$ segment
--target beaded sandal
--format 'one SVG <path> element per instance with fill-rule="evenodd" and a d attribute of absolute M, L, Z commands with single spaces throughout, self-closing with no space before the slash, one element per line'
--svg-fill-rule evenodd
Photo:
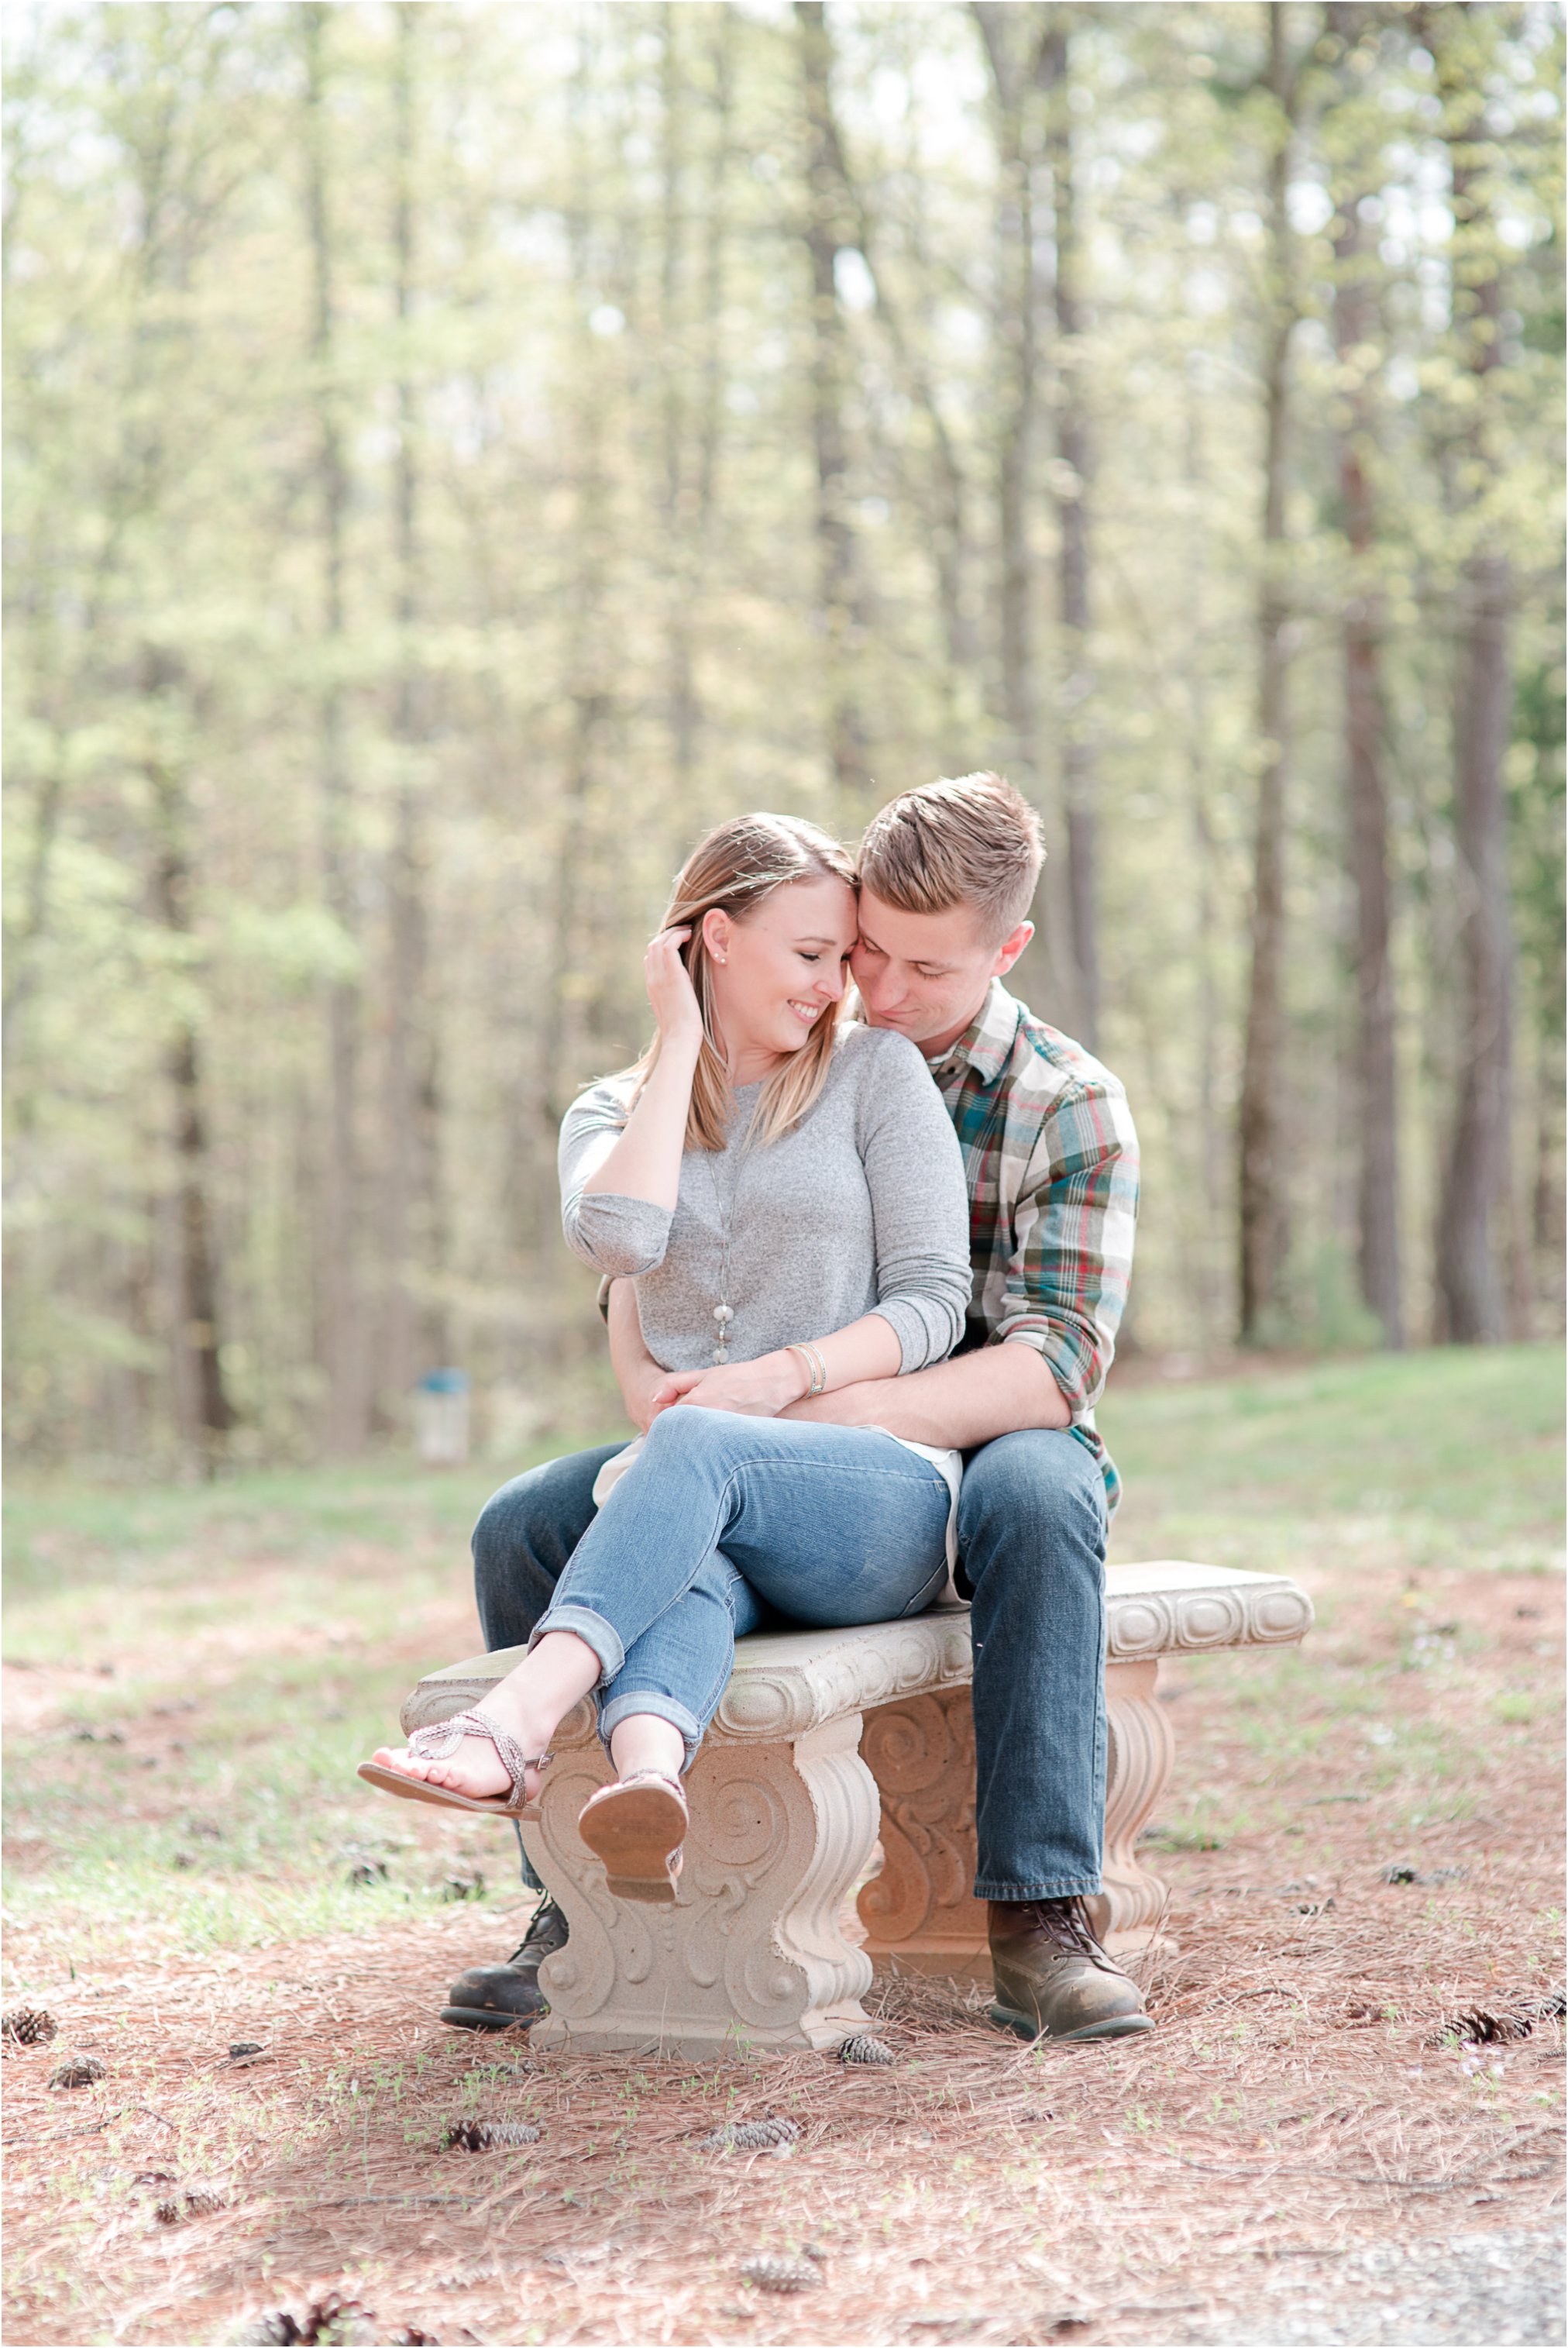
<path fill-rule="evenodd" d="M 518 1818 L 534 1816 L 524 1789 L 527 1769 L 542 1769 L 555 1756 L 548 1752 L 529 1757 L 504 1727 L 476 1710 L 465 1710 L 441 1723 L 417 1730 L 406 1740 L 409 1756 L 423 1761 L 440 1761 L 455 1754 L 465 1736 L 477 1735 L 490 1741 L 511 1778 L 510 1792 L 505 1797 L 472 1797 L 372 1761 L 359 1765 L 357 1775 L 370 1785 L 400 1797 L 466 1810 Z"/>
<path fill-rule="evenodd" d="M 609 1890 L 619 1898 L 652 1904 L 673 1904 L 689 1816 L 685 1797 L 679 1781 L 653 1769 L 643 1769 L 595 1792 L 578 1818 L 578 1830 L 585 1844 L 605 1865 Z"/>

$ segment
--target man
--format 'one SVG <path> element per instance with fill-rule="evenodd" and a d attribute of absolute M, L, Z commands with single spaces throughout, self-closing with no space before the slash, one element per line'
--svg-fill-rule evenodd
<path fill-rule="evenodd" d="M 974 1283 L 964 1344 L 943 1365 L 795 1405 L 789 1415 L 864 1425 L 967 1453 L 959 1509 L 959 1591 L 971 1603 L 977 1768 L 978 1897 L 988 1902 L 997 2022 L 1026 2037 L 1111 2038 L 1152 2028 L 1137 1989 L 1094 1942 L 1082 1900 L 1100 1889 L 1106 1760 L 1103 1570 L 1107 1519 L 1118 1483 L 1092 1420 L 1126 1296 L 1137 1206 L 1136 1140 L 1122 1085 L 1078 1045 L 1036 1018 L 1000 984 L 1034 933 L 1028 914 L 1043 856 L 1037 816 L 999 777 L 979 774 L 907 792 L 876 817 L 860 849 L 860 936 L 851 963 L 865 1017 L 909 1036 L 925 1056 L 958 1129 L 969 1180 Z M 473 1536 L 478 1608 L 490 1649 L 523 1643 L 593 1513 L 591 1485 L 611 1446 L 554 1462 L 513 1481 L 487 1504 Z M 443 2019 L 458 2026 L 497 2028 L 531 2020 L 542 2008 L 538 1966 L 566 1937 L 565 1917 L 547 1899 L 523 1944 L 505 1965 L 472 1968 L 455 1983 Z M 608 1300 L 612 1357 L 631 1417 L 644 1427 L 662 1372 L 643 1348 L 630 1289 L 618 1284 Z"/>

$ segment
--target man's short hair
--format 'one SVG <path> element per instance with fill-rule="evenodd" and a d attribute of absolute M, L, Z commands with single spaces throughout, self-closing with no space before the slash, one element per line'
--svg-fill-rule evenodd
<path fill-rule="evenodd" d="M 972 906 L 986 933 L 999 942 L 1028 914 L 1045 853 L 1039 815 L 1002 777 L 988 770 L 911 789 L 890 801 L 873 819 L 862 841 L 857 860 L 859 880 L 885 902 L 903 911 L 938 913 L 961 903 Z"/>

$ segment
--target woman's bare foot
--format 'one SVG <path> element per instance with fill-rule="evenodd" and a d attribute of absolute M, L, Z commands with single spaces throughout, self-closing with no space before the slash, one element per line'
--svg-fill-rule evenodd
<path fill-rule="evenodd" d="M 378 1748 L 373 1760 L 382 1766 L 477 1799 L 505 1796 L 512 1791 L 512 1778 L 495 1744 L 481 1735 L 467 1734 L 454 1752 L 438 1759 L 425 1759 L 405 1748 Z M 490 1701 L 472 1708 L 493 1720 L 507 1733 L 518 1737 L 518 1732 Z M 525 1774 L 523 1794 L 530 1803 L 538 1791 L 539 1771 L 530 1767 Z M 526 1738 L 517 1737 L 528 1751 Z"/>
<path fill-rule="evenodd" d="M 595 1653 L 571 1632 L 549 1633 L 471 1710 L 494 1723 L 530 1757 L 543 1753 L 560 1719 L 597 1684 L 600 1667 Z M 512 1791 L 512 1778 L 498 1749 L 487 1737 L 467 1733 L 452 1751 L 436 1759 L 412 1753 L 407 1747 L 378 1749 L 373 1757 L 377 1766 L 475 1799 L 503 1797 Z M 538 1791 L 539 1771 L 530 1767 L 524 1774 L 523 1797 L 531 1803 Z"/>

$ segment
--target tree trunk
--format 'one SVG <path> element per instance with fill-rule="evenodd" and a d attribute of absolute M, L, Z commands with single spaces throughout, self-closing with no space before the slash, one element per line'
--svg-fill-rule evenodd
<path fill-rule="evenodd" d="M 1512 951 L 1506 875 L 1506 811 L 1501 775 L 1510 722 L 1508 633 L 1512 585 L 1506 557 L 1482 551 L 1463 566 L 1460 613 L 1461 643 L 1456 719 L 1456 831 L 1461 891 L 1460 1055 L 1455 1116 L 1439 1219 L 1439 1285 L 1445 1311 L 1445 1334 L 1455 1343 L 1493 1342 L 1506 1334 L 1504 1287 L 1499 1262 L 1499 1218 L 1505 1212 L 1510 1187 Z"/>
<path fill-rule="evenodd" d="M 696 560 L 700 574 L 708 549 L 716 499 L 724 385 L 723 316 L 726 285 L 727 182 L 732 157 L 734 17 L 727 6 L 715 11 L 712 52 L 714 80 L 711 129 L 712 141 L 706 193 L 706 235 L 702 292 L 703 335 L 698 445 Z"/>
<path fill-rule="evenodd" d="M 827 67 L 821 85 L 825 158 L 836 187 L 842 227 L 862 256 L 875 292 L 876 318 L 887 340 L 894 366 L 908 398 L 923 415 L 931 438 L 932 468 L 928 487 L 920 498 L 926 531 L 929 538 L 948 670 L 946 697 L 950 710 L 955 705 L 959 681 L 972 670 L 976 656 L 974 632 L 968 612 L 966 577 L 968 565 L 967 484 L 963 466 L 938 398 L 929 367 L 907 327 L 878 257 L 879 238 L 862 186 L 851 164 L 832 98 L 832 43 L 823 18 Z"/>
<path fill-rule="evenodd" d="M 1072 954 L 1076 979 L 1076 1033 L 1091 1050 L 1095 1048 L 1100 1013 L 1097 900 L 1097 825 L 1091 725 L 1092 694 L 1088 499 L 1091 455 L 1085 395 L 1085 356 L 1081 342 L 1081 256 L 1071 112 L 1071 56 L 1068 26 L 1058 10 L 1043 45 L 1041 68 L 1049 94 L 1045 146 L 1053 189 L 1055 259 L 1054 300 L 1056 323 L 1055 382 L 1059 471 L 1057 495 L 1062 683 L 1059 708 Z"/>
<path fill-rule="evenodd" d="M 195 1022 L 182 1015 L 168 1049 L 165 1063 L 173 1097 L 173 1138 L 177 1167 L 175 1241 L 177 1390 L 194 1417 L 195 1444 L 204 1475 L 214 1476 L 224 1456 L 225 1439 L 236 1418 L 223 1377 L 216 1252 L 209 1196 L 208 1119 L 200 1052 Z M 156 757 L 145 762 L 159 829 L 152 873 L 154 903 L 164 927 L 183 939 L 191 935 L 191 875 L 186 840 L 188 817 L 179 777 Z M 169 683 L 165 663 L 154 653 L 144 661 L 147 696 L 155 700 Z"/>
<path fill-rule="evenodd" d="M 384 1303 L 376 1368 L 381 1417 L 401 1424 L 420 1364 L 420 1309 L 411 1278 L 423 1245 L 427 1246 L 436 1120 L 438 1100 L 434 1037 L 426 1031 L 427 917 L 425 898 L 426 860 L 421 792 L 413 768 L 426 727 L 418 641 L 422 555 L 419 533 L 420 418 L 406 339 L 413 307 L 415 44 L 418 36 L 417 11 L 397 10 L 393 86 L 395 121 L 393 231 L 395 305 L 400 347 L 396 384 L 398 446 L 394 490 L 394 558 L 398 650 L 392 729 L 404 763 L 395 794 L 394 830 L 387 871 L 386 1045 L 384 1075 L 380 1251 Z"/>
<path fill-rule="evenodd" d="M 1266 196 L 1266 226 L 1271 282 L 1265 360 L 1265 448 L 1261 581 L 1257 613 L 1259 769 L 1255 829 L 1250 970 L 1239 1120 L 1239 1258 L 1240 1334 L 1243 1344 L 1270 1343 L 1277 1334 L 1287 1239 L 1282 1112 L 1286 1034 L 1283 993 L 1285 942 L 1284 839 L 1288 737 L 1289 609 L 1286 586 L 1285 493 L 1290 419 L 1289 345 L 1296 317 L 1292 234 L 1286 206 L 1290 151 L 1294 130 L 1295 78 L 1288 63 L 1283 0 L 1269 0 L 1267 85 L 1276 107 Z"/>
<path fill-rule="evenodd" d="M 599 878 L 595 857 L 598 800 L 602 789 L 603 740 L 614 706 L 608 682 L 616 671 L 606 627 L 606 550 L 610 538 L 606 455 L 606 400 L 595 339 L 584 320 L 575 329 L 577 387 L 571 413 L 572 563 L 567 589 L 560 700 L 570 714 L 558 807 L 547 1000 L 538 1035 L 537 1101 L 543 1125 L 535 1127 L 542 1175 L 533 1206 L 538 1220 L 528 1243 L 537 1257 L 541 1232 L 555 1221 L 546 1159 L 553 1166 L 558 1127 L 591 1062 L 586 1050 L 585 1009 L 593 971 L 592 948 Z M 571 95 L 572 192 L 567 225 L 574 277 L 585 283 L 593 245 L 597 193 L 589 134 L 593 57 L 587 38 L 580 41 Z"/>
<path fill-rule="evenodd" d="M 1026 93 L 1032 78 L 1010 55 L 1011 10 L 978 0 L 973 11 L 985 46 L 997 107 L 1001 188 L 998 221 L 999 307 L 997 328 L 1009 363 L 998 457 L 998 499 L 1000 673 L 1008 766 L 1013 781 L 1032 799 L 1040 797 L 1038 708 L 1034 656 L 1035 576 L 1030 526 L 1038 417 L 1038 287 L 1034 254 L 1033 180 L 1025 118 Z"/>
<path fill-rule="evenodd" d="M 1512 709 L 1508 644 L 1513 582 L 1501 544 L 1479 536 L 1460 574 L 1455 725 L 1455 812 L 1460 898 L 1459 1056 L 1455 1113 L 1439 1210 L 1437 1277 L 1446 1337 L 1460 1344 L 1496 1341 L 1508 1332 L 1500 1224 L 1507 1216 L 1511 1189 L 1512 951 L 1507 874 L 1507 816 L 1503 773 Z M 1472 479 L 1490 479 L 1495 473 L 1492 376 L 1501 365 L 1502 302 L 1499 252 L 1474 142 L 1485 90 L 1472 49 L 1472 10 L 1445 6 L 1433 12 L 1437 70 L 1451 163 L 1455 327 L 1473 387 L 1463 452 Z"/>
<path fill-rule="evenodd" d="M 1205 652 L 1209 637 L 1208 567 L 1205 542 L 1197 539 L 1184 584 L 1184 611 L 1187 632 L 1178 657 L 1184 684 L 1185 753 L 1191 841 L 1195 870 L 1188 946 L 1195 975 L 1196 1023 L 1195 1114 L 1197 1133 L 1212 1136 L 1221 1128 L 1218 1096 L 1222 1023 L 1215 947 L 1223 932 L 1221 858 L 1214 827 L 1209 765 L 1214 754 L 1214 726 Z M 1194 1185 L 1194 1243 L 1189 1252 L 1187 1277 L 1197 1318 L 1195 1352 L 1206 1352 L 1234 1323 L 1226 1267 L 1230 1259 L 1231 1212 L 1209 1179 Z M 1214 492 L 1203 441 L 1206 402 L 1188 366 L 1184 372 L 1184 478 L 1200 511 Z"/>
<path fill-rule="evenodd" d="M 713 77 L 709 128 L 710 148 L 701 198 L 703 243 L 696 325 L 685 288 L 689 224 L 687 186 L 693 167 L 689 150 L 691 77 L 682 71 L 673 0 L 662 9 L 662 88 L 661 335 L 662 468 L 661 506 L 666 572 L 668 697 L 674 803 L 683 821 L 690 812 L 702 715 L 695 677 L 696 623 L 711 545 L 723 386 L 722 324 L 726 276 L 726 186 L 732 139 L 732 15 L 726 8 L 715 12 L 709 53 Z"/>
<path fill-rule="evenodd" d="M 313 313 L 312 345 L 318 443 L 315 471 L 319 512 L 320 615 L 325 670 L 318 707 L 321 856 L 325 902 L 346 940 L 358 931 L 352 880 L 351 812 L 340 665 L 344 634 L 344 536 L 348 488 L 334 369 L 337 324 L 333 235 L 328 206 L 324 36 L 332 11 L 316 0 L 301 12 L 306 69 L 306 203 L 313 269 Z M 337 1456 L 352 1456 L 363 1448 L 368 1428 L 368 1365 L 359 1283 L 357 1097 L 359 990 L 351 979 L 333 978 L 327 985 L 325 1004 L 327 1115 L 324 1121 L 319 1291 L 321 1354 L 327 1379 L 326 1448 Z"/>
<path fill-rule="evenodd" d="M 678 804 L 683 805 L 692 767 L 696 716 L 693 685 L 683 488 L 687 436 L 682 304 L 687 116 L 672 0 L 665 0 L 661 11 L 661 218 L 660 372 L 663 478 L 660 499 L 664 562 L 667 570 L 669 698 L 673 773 Z"/>
<path fill-rule="evenodd" d="M 1037 584 L 1032 525 L 1040 396 L 1040 330 L 1041 291 L 1035 258 L 1035 129 L 1030 101 L 1037 94 L 1050 20 L 1044 9 L 971 0 L 971 13 L 981 36 L 995 101 L 999 182 L 995 227 L 997 298 L 992 335 L 999 355 L 997 448 L 997 635 L 999 641 L 1002 765 L 1022 793 L 1045 812 L 1037 672 Z M 1065 880 L 1053 856 L 1044 867 L 1040 931 L 1019 967 L 1016 983 L 1026 995 L 1064 1022 L 1075 999 L 1071 920 Z"/>
<path fill-rule="evenodd" d="M 1358 1184 L 1358 1263 L 1361 1298 L 1378 1319 L 1386 1346 L 1397 1349 L 1404 1344 L 1400 1260 L 1399 1173 L 1394 983 L 1391 966 L 1388 804 L 1381 763 L 1384 709 L 1380 675 L 1383 613 L 1374 569 L 1377 524 L 1367 460 L 1376 431 L 1369 370 L 1382 335 L 1373 274 L 1378 262 L 1358 210 L 1361 196 L 1374 191 L 1373 174 L 1355 175 L 1341 192 L 1336 217 L 1335 335 L 1347 417 L 1338 435 L 1338 471 L 1343 525 L 1350 555 L 1350 576 L 1342 625 L 1346 788 L 1357 912 Z M 1328 25 L 1350 50 L 1358 37 L 1368 11 L 1337 0 L 1327 10 Z"/>
<path fill-rule="evenodd" d="M 824 645 L 827 742 L 834 802 L 830 821 L 840 829 L 858 822 L 866 810 L 867 754 L 866 733 L 854 679 L 861 632 L 856 546 L 848 518 L 848 462 L 845 412 L 848 364 L 835 268 L 843 223 L 840 178 L 835 167 L 831 93 L 831 51 L 823 0 L 794 0 L 808 149 L 804 239 L 810 265 L 812 317 L 810 372 L 813 438 L 817 489 L 818 621 Z"/>
<path fill-rule="evenodd" d="M 1564 1245 L 1568 1231 L 1564 1190 L 1564 1050 L 1562 1031 L 1553 1025 L 1548 1006 L 1538 1042 L 1533 1174 L 1531 1200 L 1531 1241 L 1534 1295 L 1551 1310 L 1550 1325 L 1554 1334 L 1561 1334 L 1564 1295 Z M 1562 972 L 1558 968 L 1555 1002 L 1562 1001 Z"/>

